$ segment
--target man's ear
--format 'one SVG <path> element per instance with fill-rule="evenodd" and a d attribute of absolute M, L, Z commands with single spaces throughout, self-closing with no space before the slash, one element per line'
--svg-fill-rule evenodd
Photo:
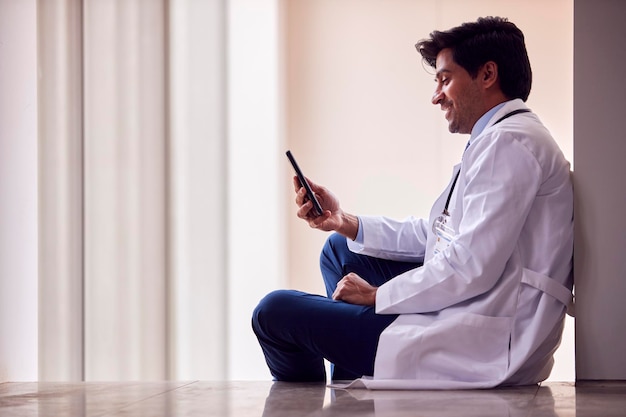
<path fill-rule="evenodd" d="M 497 64 L 493 61 L 487 61 L 481 68 L 479 74 L 482 80 L 484 88 L 491 88 L 494 84 L 498 82 L 498 68 Z"/>

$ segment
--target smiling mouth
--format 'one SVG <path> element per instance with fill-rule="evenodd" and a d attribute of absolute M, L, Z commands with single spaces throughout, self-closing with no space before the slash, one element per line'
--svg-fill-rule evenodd
<path fill-rule="evenodd" d="M 452 107 L 451 103 L 447 102 L 441 105 L 441 110 L 445 112 L 445 116 L 444 117 L 448 120 L 452 112 Z"/>

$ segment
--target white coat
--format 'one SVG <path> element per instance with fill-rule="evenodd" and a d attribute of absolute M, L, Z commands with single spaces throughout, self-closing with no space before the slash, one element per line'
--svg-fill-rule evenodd
<path fill-rule="evenodd" d="M 506 103 L 491 119 L 481 134 L 472 140 L 455 172 L 460 168 L 460 174 L 450 202 L 449 211 L 455 235 L 447 249 L 434 255 L 433 220 L 442 213 L 450 185 L 432 207 L 429 220 L 412 218 L 401 221 L 380 217 L 362 217 L 363 245 L 350 242 L 350 250 L 367 255 L 396 260 L 424 260 L 423 266 L 400 275 L 379 287 L 376 300 L 377 314 L 401 314 L 381 335 L 375 362 L 374 377 L 356 380 L 352 385 L 376 389 L 443 389 L 476 388 L 537 383 L 548 377 L 553 364 L 553 354 L 560 342 L 567 304 L 571 301 L 573 238 L 573 196 L 569 164 L 549 133 L 532 112 L 517 114 L 493 125 L 500 118 L 513 110 L 527 108 L 520 99 Z"/>

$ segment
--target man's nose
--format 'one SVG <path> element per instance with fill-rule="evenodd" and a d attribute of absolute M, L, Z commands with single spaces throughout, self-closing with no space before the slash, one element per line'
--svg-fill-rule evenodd
<path fill-rule="evenodd" d="M 442 101 L 443 97 L 443 95 L 441 89 L 437 88 L 433 94 L 432 98 L 431 99 L 432 104 L 437 105 Z"/>

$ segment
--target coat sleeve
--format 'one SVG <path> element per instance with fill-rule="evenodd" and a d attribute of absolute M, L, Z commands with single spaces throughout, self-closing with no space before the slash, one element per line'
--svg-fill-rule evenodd
<path fill-rule="evenodd" d="M 542 180 L 542 169 L 534 156 L 513 134 L 493 132 L 490 137 L 483 137 L 465 156 L 458 184 L 456 201 L 460 201 L 451 213 L 453 220 L 457 215 L 457 232 L 451 243 L 446 249 L 430 258 L 422 267 L 397 276 L 378 289 L 376 307 L 378 313 L 391 314 L 435 312 L 485 293 L 495 286 L 518 242 L 521 232 Z"/>
<path fill-rule="evenodd" d="M 401 221 L 379 216 L 359 216 L 363 229 L 364 245 L 348 240 L 348 247 L 352 252 L 384 259 L 411 262 L 423 262 L 424 258 L 427 239 L 427 220 L 409 217 Z"/>

